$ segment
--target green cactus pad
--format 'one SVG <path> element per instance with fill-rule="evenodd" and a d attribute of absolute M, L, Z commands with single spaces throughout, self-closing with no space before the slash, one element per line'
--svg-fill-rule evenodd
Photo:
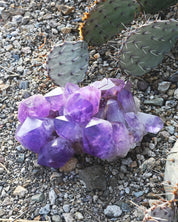
<path fill-rule="evenodd" d="M 175 198 L 173 193 L 177 188 L 177 193 L 178 191 L 178 139 L 174 146 L 171 150 L 169 154 L 166 162 L 165 173 L 164 177 L 165 183 L 164 187 L 166 194 L 167 199 L 170 200 L 174 198 Z"/>
<path fill-rule="evenodd" d="M 77 83 L 83 80 L 86 72 L 87 71 L 89 56 L 88 51 L 88 47 L 86 42 L 82 41 L 73 42 L 66 41 L 55 47 L 53 49 L 48 56 L 47 61 L 47 68 L 49 77 L 58 85 L 63 86 L 68 82 L 75 83 Z"/>
<path fill-rule="evenodd" d="M 142 26 L 135 31 L 132 32 L 123 44 L 119 53 L 119 62 L 122 69 L 126 74 L 136 75 L 140 76 L 148 72 L 153 68 L 155 68 L 158 64 L 162 62 L 165 54 L 168 53 L 175 44 L 178 36 L 178 22 L 174 20 L 167 21 L 167 20 L 152 22 Z"/>
<path fill-rule="evenodd" d="M 152 207 L 148 210 L 147 211 L 143 220 L 143 222 L 157 222 L 155 221 L 162 222 L 177 222 L 176 211 L 176 200 L 170 202 L 168 201 L 166 201 L 160 204 L 158 204 Z"/>
<path fill-rule="evenodd" d="M 177 3 L 177 0 L 137 0 L 137 1 L 141 6 L 142 10 L 146 12 L 146 13 L 150 13 L 153 14 L 159 11 L 160 10 L 162 10 Z"/>
<path fill-rule="evenodd" d="M 84 24 L 82 24 L 81 29 L 81 34 L 84 40 L 88 42 L 88 44 L 93 45 L 100 45 L 110 39 L 116 34 L 125 28 L 124 25 L 126 26 L 134 19 L 136 14 L 139 10 L 139 4 L 132 0 L 106 0 L 96 4 L 96 5 L 90 12 L 86 19 L 84 19 Z"/>

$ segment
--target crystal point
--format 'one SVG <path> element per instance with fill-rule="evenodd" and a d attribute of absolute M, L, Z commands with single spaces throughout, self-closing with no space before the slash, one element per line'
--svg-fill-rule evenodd
<path fill-rule="evenodd" d="M 50 103 L 50 110 L 54 111 L 58 111 L 63 107 L 64 103 L 63 92 L 64 94 L 63 90 L 64 92 L 63 88 L 59 87 L 58 87 L 54 89 L 53 90 L 46 94 L 45 95 L 46 100 Z"/>
<path fill-rule="evenodd" d="M 36 153 L 38 153 L 41 147 L 43 147 L 46 143 L 52 139 L 52 135 L 54 131 L 54 127 L 53 120 L 51 119 L 38 119 L 27 117 L 25 121 L 19 126 L 16 132 L 16 138 L 23 146 L 32 151 Z"/>
<path fill-rule="evenodd" d="M 54 119 L 54 124 L 56 131 L 56 132 L 58 135 L 63 137 L 69 140 L 70 141 L 77 142 L 81 140 L 82 138 L 82 128 L 77 124 L 68 120 L 65 116 L 60 116 Z"/>
<path fill-rule="evenodd" d="M 96 118 L 92 118 L 92 119 L 83 130 L 83 151 L 88 154 L 93 155 L 102 159 L 108 159 L 108 160 L 112 157 L 113 149 L 114 149 L 112 137 L 112 126 L 110 122 L 108 121 Z"/>
<path fill-rule="evenodd" d="M 74 154 L 74 151 L 70 142 L 63 138 L 59 137 L 49 142 L 43 147 L 40 150 L 38 156 L 38 163 L 41 165 L 56 168 L 62 167 Z"/>
<path fill-rule="evenodd" d="M 42 95 L 38 94 L 39 95 L 34 95 L 20 102 L 18 112 L 18 118 L 21 123 L 24 122 L 28 115 L 30 117 L 40 118 L 47 117 L 49 114 L 50 109 L 50 105 L 49 103 Z"/>

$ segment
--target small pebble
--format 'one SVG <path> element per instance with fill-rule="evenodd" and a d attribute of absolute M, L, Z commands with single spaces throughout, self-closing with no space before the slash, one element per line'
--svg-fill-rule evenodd
<path fill-rule="evenodd" d="M 115 217 L 113 218 L 118 217 L 122 214 L 122 211 L 120 207 L 116 205 L 108 205 L 104 211 L 104 213 L 107 217 L 111 218 Z"/>

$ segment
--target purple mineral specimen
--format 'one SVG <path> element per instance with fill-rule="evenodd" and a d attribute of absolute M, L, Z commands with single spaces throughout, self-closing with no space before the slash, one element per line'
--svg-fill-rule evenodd
<path fill-rule="evenodd" d="M 77 91 L 80 90 L 80 87 L 77 85 L 73 83 L 67 83 L 65 86 L 64 94 L 65 98 L 67 98 L 72 94 Z"/>
<path fill-rule="evenodd" d="M 146 132 L 152 133 L 156 134 L 157 133 L 162 129 L 163 125 L 163 124 L 162 120 L 158 117 L 154 115 L 144 113 L 140 112 L 138 112 L 137 116 L 141 123 L 142 122 L 144 124 Z"/>
<path fill-rule="evenodd" d="M 126 126 L 122 123 L 116 123 L 116 122 L 112 124 L 113 128 L 113 138 L 116 150 L 115 149 L 114 157 L 122 157 L 122 158 L 126 156 L 130 149 L 133 147 L 134 143 L 134 139 L 132 135 L 131 136 Z"/>
<path fill-rule="evenodd" d="M 107 120 L 113 122 L 120 122 L 125 123 L 124 114 L 124 113 L 121 106 L 117 101 L 118 100 L 111 99 L 110 98 L 107 102 L 105 109 L 106 117 Z"/>
<path fill-rule="evenodd" d="M 143 137 L 146 133 L 144 124 L 140 121 L 135 113 L 131 112 L 125 114 L 125 119 L 127 123 L 129 131 L 130 131 L 133 136 L 135 140 L 135 143 L 138 144 L 140 143 L 143 138 Z"/>
<path fill-rule="evenodd" d="M 68 120 L 65 116 L 60 116 L 54 119 L 54 124 L 56 131 L 56 132 L 58 135 L 67 139 L 70 141 L 75 142 L 79 142 L 82 138 L 82 128 L 77 124 Z"/>
<path fill-rule="evenodd" d="M 64 100 L 63 95 L 64 91 L 63 88 L 59 87 L 58 87 L 54 89 L 53 90 L 46 94 L 45 93 L 45 98 L 50 104 L 50 110 L 55 111 L 59 111 L 64 105 Z"/>
<path fill-rule="evenodd" d="M 46 144 L 45 146 L 40 149 L 38 156 L 38 163 L 41 165 L 56 168 L 62 167 L 74 154 L 74 151 L 70 142 L 63 138 L 59 137 L 55 139 Z"/>
<path fill-rule="evenodd" d="M 41 147 L 42 147 L 53 138 L 52 135 L 54 131 L 54 124 L 52 119 L 46 119 L 48 118 L 43 119 L 39 119 L 28 117 L 27 117 L 25 121 L 19 126 L 16 132 L 16 138 L 23 146 L 32 151 L 36 153 L 38 153 Z"/>
<path fill-rule="evenodd" d="M 21 123 L 24 122 L 28 115 L 30 117 L 40 118 L 47 117 L 49 114 L 50 108 L 50 104 L 42 95 L 38 94 L 39 95 L 34 95 L 20 102 L 18 112 L 18 118 Z"/>
<path fill-rule="evenodd" d="M 117 98 L 119 102 L 120 102 L 125 113 L 130 112 L 135 112 L 136 114 L 137 110 L 134 99 L 131 92 L 126 89 L 122 89 L 118 94 L 118 97 Z"/>
<path fill-rule="evenodd" d="M 118 157 L 125 157 L 130 150 L 139 145 L 144 135 L 148 133 L 157 133 L 163 126 L 162 120 L 156 116 L 140 112 L 138 101 L 131 95 L 131 84 L 118 79 L 105 79 L 92 83 L 88 86 L 80 88 L 77 84 L 67 83 L 64 89 L 59 87 L 46 94 L 45 96 L 39 95 L 32 96 L 22 101 L 19 106 L 18 118 L 21 123 L 16 132 L 16 139 L 24 146 L 28 149 L 39 154 L 38 159 L 38 163 L 42 165 L 57 168 L 62 166 L 75 154 L 83 152 L 107 160 L 112 160 Z"/>
<path fill-rule="evenodd" d="M 83 130 L 83 151 L 88 154 L 93 155 L 102 159 L 108 159 L 108 160 L 112 158 L 115 151 L 114 148 L 112 134 L 113 134 L 112 125 L 109 121 L 104 120 L 100 119 L 94 117 L 87 125 Z"/>
<path fill-rule="evenodd" d="M 64 114 L 66 117 L 68 119 L 73 122 L 75 122 L 82 125 L 86 125 L 89 122 L 93 115 L 97 113 L 99 108 L 100 98 L 101 95 L 99 90 L 96 88 L 92 86 L 88 86 L 82 88 L 69 96 L 64 107 Z"/>

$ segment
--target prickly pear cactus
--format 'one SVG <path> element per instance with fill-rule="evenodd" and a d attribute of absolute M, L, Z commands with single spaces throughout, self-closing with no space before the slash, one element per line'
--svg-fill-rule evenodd
<path fill-rule="evenodd" d="M 80 33 L 81 37 L 91 45 L 100 45 L 110 39 L 116 34 L 126 27 L 123 25 L 127 26 L 134 18 L 136 14 L 139 10 L 139 6 L 135 1 L 131 0 L 103 0 L 99 2 L 95 0 L 96 4 L 96 5 L 92 7 L 92 9 L 87 15 L 85 12 L 85 17 L 83 18 L 84 22 L 81 26 L 80 29 Z"/>
<path fill-rule="evenodd" d="M 160 21 L 151 22 L 137 29 L 136 31 L 132 32 L 123 44 L 119 53 L 119 62 L 122 69 L 126 74 L 136 75 L 140 76 L 150 71 L 151 69 L 156 67 L 163 59 L 165 54 L 169 52 L 176 42 L 178 35 L 178 22 L 175 20 L 164 20 Z"/>
<path fill-rule="evenodd" d="M 176 214 L 177 209 L 175 201 L 165 201 L 167 202 L 157 205 L 156 205 L 152 207 L 147 211 L 145 216 L 143 220 L 143 222 L 177 222 L 177 218 Z"/>
<path fill-rule="evenodd" d="M 137 2 L 141 5 L 142 11 L 145 11 L 146 13 L 150 13 L 152 14 L 169 7 L 170 6 L 171 6 L 177 3 L 177 0 L 137 0 Z"/>
<path fill-rule="evenodd" d="M 82 41 L 72 42 L 66 41 L 56 46 L 55 46 L 48 56 L 47 61 L 47 68 L 49 77 L 58 85 L 63 86 L 68 82 L 75 83 L 77 83 L 83 80 L 88 66 L 89 55 L 88 54 L 88 47 L 86 42 Z"/>
<path fill-rule="evenodd" d="M 168 200 L 172 200 L 174 198 L 178 198 L 178 139 L 174 146 L 171 150 L 167 158 L 165 170 L 165 174 L 164 177 L 165 183 L 164 188 L 166 192 L 166 195 Z M 175 193 L 174 191 L 176 188 L 177 186 L 177 192 Z"/>

